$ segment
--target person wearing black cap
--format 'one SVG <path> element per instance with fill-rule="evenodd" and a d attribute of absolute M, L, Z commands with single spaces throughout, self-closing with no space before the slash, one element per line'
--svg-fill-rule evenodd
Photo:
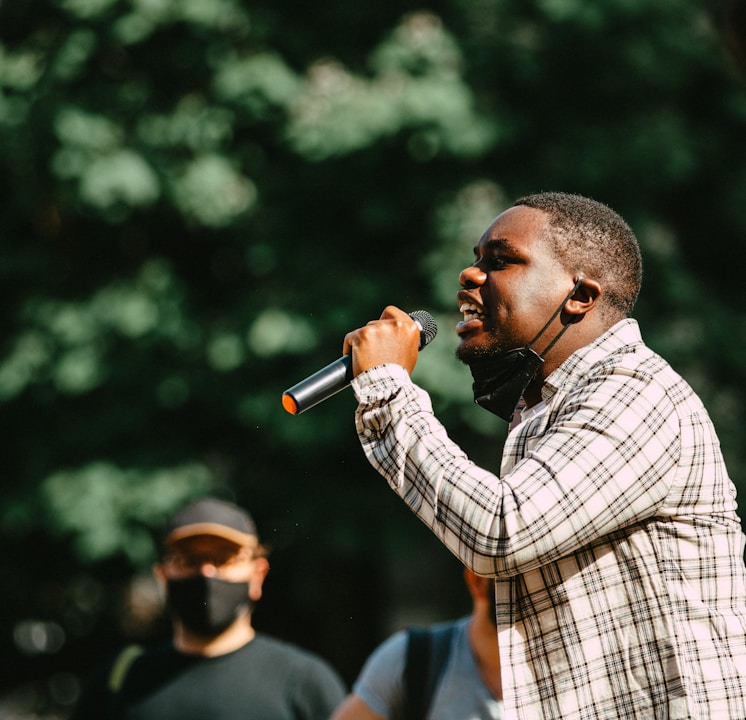
<path fill-rule="evenodd" d="M 260 599 L 269 564 L 252 518 L 243 509 L 222 500 L 208 498 L 194 501 L 173 516 L 166 527 L 162 560 L 155 568 L 156 577 L 164 584 L 173 627 L 172 642 L 146 649 L 134 645 L 105 663 L 82 695 L 71 720 L 114 718 L 130 720 L 229 720 L 249 717 L 255 720 L 326 720 L 345 695 L 345 687 L 338 675 L 325 661 L 299 648 L 254 631 L 250 615 L 253 603 Z"/>

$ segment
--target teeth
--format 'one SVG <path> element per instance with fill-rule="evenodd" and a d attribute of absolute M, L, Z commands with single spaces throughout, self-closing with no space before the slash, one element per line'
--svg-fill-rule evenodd
<path fill-rule="evenodd" d="M 459 311 L 463 313 L 464 317 L 464 321 L 468 321 L 474 319 L 479 319 L 485 316 L 484 315 L 478 306 L 471 303 L 462 303 L 459 308 Z"/>

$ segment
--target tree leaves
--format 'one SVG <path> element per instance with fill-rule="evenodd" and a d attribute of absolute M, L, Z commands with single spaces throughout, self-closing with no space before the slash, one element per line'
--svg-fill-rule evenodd
<path fill-rule="evenodd" d="M 319 592 L 313 608 L 289 578 L 339 577 L 339 562 L 364 586 L 370 627 L 382 635 L 407 583 L 366 581 L 371 572 L 400 579 L 436 562 L 441 551 L 383 489 L 361 456 L 352 428 L 353 399 L 344 392 L 298 419 L 280 408 L 281 391 L 339 356 L 345 332 L 378 316 L 385 305 L 430 309 L 440 322 L 439 336 L 420 358 L 415 378 L 431 391 L 438 414 L 474 460 L 496 470 L 503 429 L 472 403 L 465 369 L 453 358 L 457 279 L 483 229 L 514 197 L 537 190 L 582 191 L 619 209 L 638 234 L 644 253 L 645 282 L 636 313 L 645 335 L 700 390 L 718 426 L 731 473 L 744 492 L 743 288 L 746 89 L 706 8 L 686 1 L 615 0 L 593 5 L 566 0 L 438 0 L 428 6 L 347 5 L 227 0 L 17 0 L 0 4 L 0 289 L 3 299 L 0 387 L 5 469 L 0 526 L 8 542 L 2 569 L 17 580 L 2 616 L 8 626 L 41 615 L 75 637 L 55 655 L 67 667 L 79 666 L 78 653 L 101 642 L 96 620 L 112 619 L 116 587 L 150 562 L 154 546 L 146 533 L 187 496 L 213 490 L 245 502 L 278 549 L 276 596 L 261 609 L 266 627 L 295 634 L 333 658 L 339 641 L 350 676 L 374 639 L 352 625 L 343 640 L 323 629 L 323 618 L 344 606 L 341 595 Z M 105 577 L 98 601 L 83 613 L 74 598 L 76 586 L 91 587 L 93 573 Z M 7 640 L 0 649 L 19 682 L 35 668 L 17 663 L 17 648 Z M 290 619 L 311 613 L 319 622 L 295 627 Z M 65 592 L 44 593 L 50 574 Z M 449 579 L 437 594 L 445 601 L 452 589 Z"/>

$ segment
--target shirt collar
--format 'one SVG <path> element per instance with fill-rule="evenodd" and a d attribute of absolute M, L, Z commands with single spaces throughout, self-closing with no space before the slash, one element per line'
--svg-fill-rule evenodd
<path fill-rule="evenodd" d="M 542 388 L 542 400 L 547 404 L 557 391 L 566 386 L 576 384 L 577 378 L 587 371 L 593 364 L 626 347 L 642 344 L 642 338 L 637 321 L 631 318 L 627 318 L 615 324 L 592 342 L 578 349 L 547 377 Z"/>

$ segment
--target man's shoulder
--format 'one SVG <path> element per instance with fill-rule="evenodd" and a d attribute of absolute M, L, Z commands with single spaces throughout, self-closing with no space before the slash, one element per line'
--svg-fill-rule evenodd
<path fill-rule="evenodd" d="M 150 668 L 158 668 L 205 663 L 210 664 L 212 660 L 224 664 L 260 664 L 267 667 L 329 667 L 328 663 L 321 657 L 292 643 L 258 632 L 253 639 L 241 647 L 229 653 L 212 657 L 182 653 L 175 649 L 171 643 L 164 643 L 144 647 L 134 663 L 135 669 L 140 671 Z"/>
<path fill-rule="evenodd" d="M 658 388 L 660 393 L 669 398 L 674 406 L 691 403 L 700 404 L 698 396 L 681 374 L 659 353 L 644 342 L 636 322 L 631 318 L 614 327 L 606 339 L 598 347 L 602 355 L 590 358 L 595 361 L 590 363 L 584 373 L 588 380 L 594 382 L 600 377 L 628 383 L 632 378 L 641 386 L 645 385 Z"/>
<path fill-rule="evenodd" d="M 637 322 L 630 317 L 613 326 L 592 342 L 579 349 L 563 362 L 561 366 L 551 374 L 547 380 L 548 385 L 555 388 L 572 388 L 589 382 L 595 385 L 600 379 L 635 378 L 645 383 L 656 383 L 666 385 L 679 383 L 681 378 L 665 359 L 644 342 Z"/>
<path fill-rule="evenodd" d="M 469 620 L 468 616 L 460 619 L 423 626 L 413 625 L 395 632 L 378 645 L 370 655 L 366 663 L 371 669 L 377 669 L 386 668 L 389 672 L 392 668 L 403 667 L 412 638 L 421 638 L 428 642 L 433 638 L 442 637 L 447 638 L 450 645 L 452 640 L 464 632 Z"/>
<path fill-rule="evenodd" d="M 337 703 L 346 695 L 346 687 L 342 679 L 330 662 L 314 652 L 287 641 L 263 634 L 258 632 L 255 637 L 244 649 L 254 669 L 260 668 L 273 674 L 272 683 L 278 687 L 283 685 L 294 687 L 296 692 L 317 694 L 321 692 L 327 696 L 327 700 Z"/>
<path fill-rule="evenodd" d="M 260 650 L 265 653 L 308 659 L 313 661 L 321 659 L 313 652 L 297 645 L 292 642 L 259 632 L 257 632 L 253 640 L 245 646 Z"/>
<path fill-rule="evenodd" d="M 253 640 L 244 647 L 245 652 L 252 654 L 263 663 L 267 663 L 269 667 L 273 667 L 272 663 L 281 663 L 284 667 L 300 669 L 333 672 L 331 665 L 324 658 L 312 651 L 299 646 L 291 642 L 258 632 Z"/>

